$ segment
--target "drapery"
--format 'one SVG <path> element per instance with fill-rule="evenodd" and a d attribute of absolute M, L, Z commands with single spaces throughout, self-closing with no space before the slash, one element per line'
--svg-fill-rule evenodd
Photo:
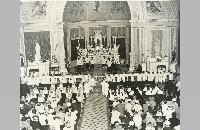
<path fill-rule="evenodd" d="M 118 38 L 117 37 L 116 42 L 117 47 L 120 43 L 119 50 L 118 51 L 121 59 L 126 59 L 126 49 L 125 42 L 125 38 Z"/>
<path fill-rule="evenodd" d="M 159 56 L 163 55 L 161 54 L 163 41 L 163 31 L 161 30 L 154 30 L 150 32 L 152 32 L 152 46 L 151 57 L 153 57 L 153 58 L 157 56 L 157 52 Z"/>
<path fill-rule="evenodd" d="M 34 61 L 35 59 L 35 52 L 36 54 L 35 47 L 35 46 L 37 42 L 40 46 L 40 50 L 41 58 L 42 61 L 47 60 L 51 59 L 50 58 L 51 51 L 50 38 L 50 32 L 48 31 L 43 31 L 41 32 L 25 32 L 24 35 L 24 39 L 25 49 L 26 59 L 30 61 Z"/>
<path fill-rule="evenodd" d="M 66 63 L 68 58 L 67 49 L 67 33 L 68 32 L 64 31 L 64 43 L 65 55 L 66 58 L 65 61 Z"/>
<path fill-rule="evenodd" d="M 76 47 L 78 47 L 78 39 L 73 39 L 75 40 L 71 40 L 71 61 L 77 60 L 78 52 Z"/>

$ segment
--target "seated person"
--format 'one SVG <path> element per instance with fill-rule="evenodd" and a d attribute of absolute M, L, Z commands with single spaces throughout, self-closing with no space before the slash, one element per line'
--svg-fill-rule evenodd
<path fill-rule="evenodd" d="M 34 130 L 41 129 L 41 123 L 39 121 L 39 117 L 38 116 L 34 116 L 32 122 L 31 121 L 31 126 L 33 129 Z"/>
<path fill-rule="evenodd" d="M 85 58 L 85 63 L 89 63 L 90 60 L 87 54 Z"/>
<path fill-rule="evenodd" d="M 30 126 L 31 119 L 29 118 L 26 119 L 24 116 L 21 121 L 21 126 L 22 130 L 24 128 L 27 130 L 28 129 L 32 129 L 31 124 Z"/>
<path fill-rule="evenodd" d="M 124 128 L 118 123 L 120 122 L 115 122 L 115 128 L 112 129 L 115 130 L 124 130 Z"/>
<path fill-rule="evenodd" d="M 90 68 L 93 69 L 94 69 L 94 66 L 95 62 L 93 57 L 91 57 L 90 64 Z"/>
<path fill-rule="evenodd" d="M 121 122 L 120 118 L 119 118 L 121 114 L 119 111 L 118 112 L 116 108 L 114 108 L 111 113 L 112 114 L 111 119 L 111 124 L 114 124 L 117 120 L 117 122 Z"/>

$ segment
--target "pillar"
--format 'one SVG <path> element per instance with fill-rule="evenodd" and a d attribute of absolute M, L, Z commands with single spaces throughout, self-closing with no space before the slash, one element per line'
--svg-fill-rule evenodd
<path fill-rule="evenodd" d="M 167 31 L 167 46 L 168 50 L 167 48 L 168 58 L 168 63 L 170 64 L 172 57 L 172 48 L 171 43 L 172 45 L 171 41 L 173 38 L 173 36 L 171 36 L 171 28 L 168 28 Z M 169 68 L 169 67 L 168 66 L 168 68 Z M 167 69 L 167 71 L 168 71 L 168 70 Z"/>
<path fill-rule="evenodd" d="M 109 25 L 107 28 L 107 45 L 111 47 L 111 27 Z"/>
<path fill-rule="evenodd" d="M 129 64 L 129 37 L 130 39 L 129 34 L 129 27 L 126 27 L 126 39 L 125 43 L 126 49 L 126 64 Z"/>
<path fill-rule="evenodd" d="M 25 49 L 24 36 L 24 28 L 22 27 L 20 27 L 20 54 L 21 52 L 24 57 L 24 66 L 27 66 L 26 56 Z"/>
<path fill-rule="evenodd" d="M 59 59 L 59 64 L 60 68 L 59 66 L 60 72 L 66 72 L 67 71 L 65 67 L 65 50 L 64 46 L 65 48 L 64 43 L 64 36 L 63 25 L 62 24 L 58 24 L 57 30 L 56 31 L 56 35 L 57 33 L 56 39 L 59 49 L 58 57 Z"/>
<path fill-rule="evenodd" d="M 144 37 L 145 33 L 144 32 L 144 28 L 140 28 L 139 31 L 139 61 L 140 63 L 145 61 L 144 50 Z"/>
<path fill-rule="evenodd" d="M 70 33 L 70 29 L 68 27 L 67 32 L 67 60 L 70 64 L 71 62 L 71 40 Z"/>
<path fill-rule="evenodd" d="M 139 50 L 138 45 L 138 28 L 134 27 L 131 27 L 131 45 L 130 60 L 130 67 L 129 71 L 133 71 L 136 64 L 137 65 L 139 63 L 138 61 L 139 59 L 138 55 L 139 57 L 138 51 L 139 53 L 138 48 Z"/>
<path fill-rule="evenodd" d="M 53 26 L 50 31 L 50 42 L 51 48 L 50 61 L 52 62 L 53 59 L 52 58 L 54 54 L 54 44 L 55 40 L 54 42 L 55 31 Z"/>
<path fill-rule="evenodd" d="M 87 27 L 88 28 L 84 28 L 85 32 L 85 47 L 86 49 L 89 43 L 89 28 Z"/>

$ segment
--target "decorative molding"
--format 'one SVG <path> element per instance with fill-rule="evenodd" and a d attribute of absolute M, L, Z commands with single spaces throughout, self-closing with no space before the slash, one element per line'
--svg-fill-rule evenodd
<path fill-rule="evenodd" d="M 130 21 L 131 25 L 131 27 L 145 28 L 160 27 L 169 27 L 174 26 L 172 27 L 177 27 L 179 23 L 179 21 L 175 20 L 170 20 L 160 21 L 154 20 L 156 21 Z"/>

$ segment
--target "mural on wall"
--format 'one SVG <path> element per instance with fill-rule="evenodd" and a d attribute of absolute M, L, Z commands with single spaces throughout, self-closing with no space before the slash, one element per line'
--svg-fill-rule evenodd
<path fill-rule="evenodd" d="M 147 19 L 156 18 L 178 18 L 178 9 L 179 11 L 178 1 L 146 1 L 145 6 L 146 4 L 146 15 L 147 13 L 146 17 Z"/>
<path fill-rule="evenodd" d="M 123 1 L 96 1 L 92 2 L 82 1 L 69 1 L 71 2 L 67 2 L 66 7 L 65 5 L 64 18 L 63 16 L 64 21 L 70 22 L 87 21 L 91 21 L 95 20 L 95 21 L 114 20 L 130 20 L 130 12 L 129 7 L 127 2 Z"/>
<path fill-rule="evenodd" d="M 46 11 L 47 3 L 44 1 L 39 1 L 41 2 L 37 1 L 36 1 L 33 6 L 32 11 L 32 17 L 36 17 L 39 16 L 37 17 L 44 16 L 45 16 L 47 12 Z"/>
<path fill-rule="evenodd" d="M 160 2 L 156 1 L 146 1 L 146 8 L 148 16 L 153 16 L 151 17 L 156 16 L 162 16 L 163 14 L 163 10 L 162 10 Z"/>
<path fill-rule="evenodd" d="M 20 17 L 21 22 L 25 23 L 28 22 L 32 22 L 45 21 L 47 18 L 47 2 L 45 1 L 36 1 L 34 2 L 25 2 L 22 4 L 21 5 L 20 15 L 21 19 Z"/>

